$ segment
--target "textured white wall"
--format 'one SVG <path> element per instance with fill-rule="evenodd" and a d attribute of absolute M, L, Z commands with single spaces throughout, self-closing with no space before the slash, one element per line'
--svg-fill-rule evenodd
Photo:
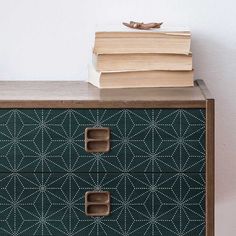
<path fill-rule="evenodd" d="M 236 102 L 235 94 L 236 84 L 236 18 L 235 14 L 236 2 L 232 0 L 221 1 L 217 0 L 200 0 L 196 1 L 182 0 L 121 0 L 117 1 L 105 0 L 22 0 L 0 0 L 0 80 L 19 79 L 41 79 L 82 80 L 86 78 L 87 64 L 91 59 L 91 52 L 94 28 L 95 24 L 103 24 L 116 23 L 131 19 L 145 21 L 162 21 L 171 26 L 189 26 L 193 34 L 192 49 L 194 57 L 195 77 L 204 79 L 216 99 L 216 225 L 217 235 L 236 235 L 236 225 L 234 220 L 236 213 Z"/>

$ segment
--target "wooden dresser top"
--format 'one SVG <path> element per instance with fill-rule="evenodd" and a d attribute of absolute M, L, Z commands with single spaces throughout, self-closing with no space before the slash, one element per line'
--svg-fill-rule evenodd
<path fill-rule="evenodd" d="M 206 101 L 210 96 L 204 83 L 201 79 L 195 82 L 195 87 L 183 88 L 155 88 L 121 89 L 99 89 L 85 82 L 79 81 L 24 81 L 0 81 L 0 108 L 123 108 L 137 108 L 174 107 L 172 108 L 181 107 L 205 107 Z"/>

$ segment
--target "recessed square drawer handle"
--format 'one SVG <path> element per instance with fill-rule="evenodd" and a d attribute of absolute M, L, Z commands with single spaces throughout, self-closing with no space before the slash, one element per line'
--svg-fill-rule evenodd
<path fill-rule="evenodd" d="M 110 213 L 110 192 L 105 191 L 101 192 L 89 191 L 85 193 L 85 214 L 88 216 L 108 216 Z"/>
<path fill-rule="evenodd" d="M 108 128 L 86 128 L 85 131 L 85 148 L 86 152 L 108 152 L 110 149 L 110 129 Z"/>

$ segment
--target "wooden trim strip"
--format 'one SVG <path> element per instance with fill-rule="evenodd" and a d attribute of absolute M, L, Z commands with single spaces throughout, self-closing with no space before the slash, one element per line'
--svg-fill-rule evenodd
<path fill-rule="evenodd" d="M 33 101 L 27 100 L 21 101 L 17 100 L 17 101 L 11 100 L 13 101 L 0 101 L 0 108 L 10 108 L 8 109 L 15 108 L 55 108 L 53 109 L 60 108 L 86 108 L 90 109 L 95 108 L 205 108 L 207 103 L 203 100 L 189 101 L 96 101 L 64 101 L 37 101 Z"/>
<path fill-rule="evenodd" d="M 215 145 L 214 140 L 214 133 L 215 119 L 214 115 L 215 111 L 215 106 L 214 99 L 207 99 L 206 102 L 206 236 L 213 236 L 215 235 L 214 224 L 214 216 L 215 194 L 215 162 L 214 158 L 215 154 L 214 145 Z"/>

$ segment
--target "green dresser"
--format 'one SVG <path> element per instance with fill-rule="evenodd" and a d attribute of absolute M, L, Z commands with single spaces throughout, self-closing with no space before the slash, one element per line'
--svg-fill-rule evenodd
<path fill-rule="evenodd" d="M 18 91 L 17 100 L 9 98 L 0 100 L 0 235 L 25 236 L 33 235 L 42 236 L 90 236 L 120 235 L 149 236 L 210 236 L 214 235 L 214 162 L 213 132 L 214 124 L 214 100 L 207 98 L 204 92 L 203 84 L 200 80 L 194 88 L 185 88 L 180 95 L 173 95 L 178 89 L 165 89 L 166 93 L 171 92 L 168 99 L 162 102 L 166 95 L 158 95 L 159 89 L 145 89 L 138 99 L 135 95 L 137 89 L 123 91 L 115 90 L 111 94 L 106 90 L 97 91 L 94 87 L 81 82 L 76 85 L 79 93 L 80 89 L 88 95 L 77 94 L 74 83 L 64 82 L 69 93 L 62 95 L 61 99 L 54 97 L 47 91 L 49 82 L 41 83 L 31 82 L 31 87 L 26 91 Z M 23 96 L 32 96 L 31 92 L 36 90 L 40 94 L 32 100 Z M 58 85 L 54 83 L 56 95 L 62 93 Z M 93 133 L 86 140 L 88 127 Z M 103 128 L 107 130 L 108 136 L 103 137 Z M 109 198 L 104 200 L 101 194 L 108 194 Z M 14 82 L 23 87 L 25 82 Z M 65 99 L 72 94 L 76 93 L 73 98 Z M 9 88 L 9 93 L 13 93 L 10 82 Z M 104 151 L 96 151 L 96 148 L 104 148 Z M 42 94 L 50 97 L 42 99 Z M 95 196 L 87 197 L 90 192 Z M 86 205 L 89 200 L 93 205 Z M 145 93 L 149 94 L 144 98 Z M 180 98 L 184 95 L 185 99 Z"/>

